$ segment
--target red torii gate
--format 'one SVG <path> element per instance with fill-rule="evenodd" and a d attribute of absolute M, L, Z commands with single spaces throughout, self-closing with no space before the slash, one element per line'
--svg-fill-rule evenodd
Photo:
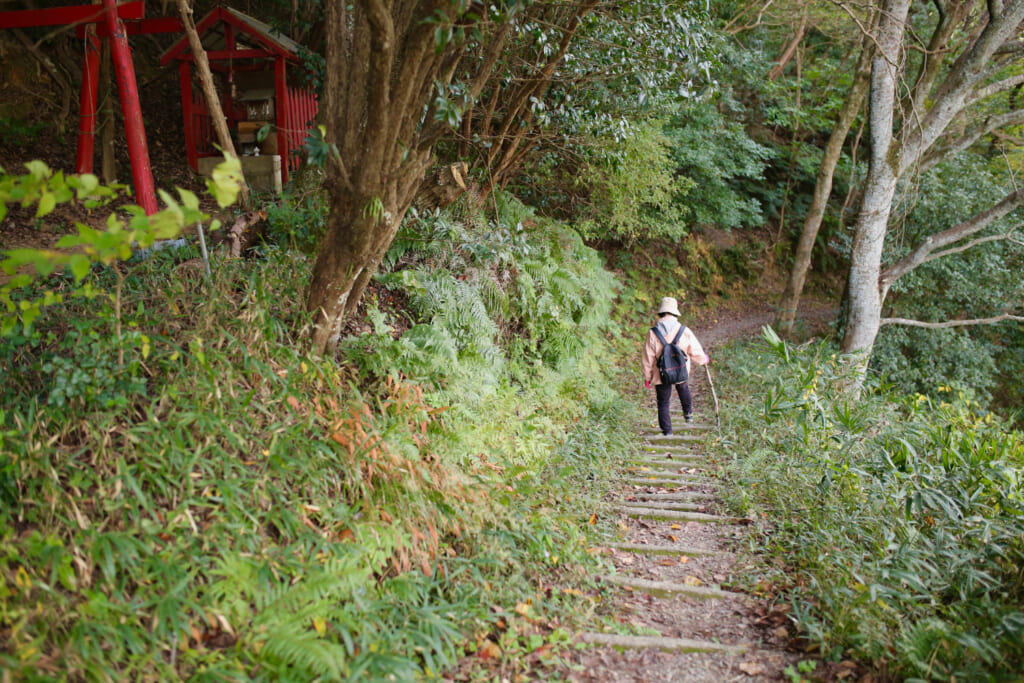
<path fill-rule="evenodd" d="M 0 12 L 0 29 L 63 25 L 78 27 L 78 34 L 86 40 L 86 53 L 80 97 L 80 117 L 76 163 L 76 173 L 92 172 L 98 87 L 100 37 L 111 39 L 113 61 L 119 92 L 136 197 L 147 214 L 155 213 L 158 208 L 130 46 L 127 41 L 127 34 L 178 31 L 184 30 L 179 19 L 144 20 L 144 0 L 134 0 L 118 5 L 116 0 L 103 0 L 102 5 L 83 5 L 54 8 Z"/>

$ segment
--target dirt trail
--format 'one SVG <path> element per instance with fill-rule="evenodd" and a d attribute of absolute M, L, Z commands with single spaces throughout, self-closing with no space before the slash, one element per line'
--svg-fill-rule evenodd
<path fill-rule="evenodd" d="M 673 414 L 674 436 L 662 436 L 656 426 L 653 392 L 645 392 L 651 421 L 637 429 L 642 446 L 641 456 L 623 464 L 623 481 L 614 496 L 619 534 L 601 549 L 611 560 L 615 570 L 598 580 L 611 585 L 617 625 L 599 633 L 580 633 L 579 639 L 594 645 L 574 656 L 575 671 L 566 671 L 565 678 L 576 683 L 700 683 L 789 681 L 807 655 L 793 645 L 788 606 L 755 591 L 764 572 L 757 558 L 738 554 L 751 528 L 748 520 L 729 517 L 718 501 L 724 482 L 718 479 L 718 461 L 705 445 L 716 437 L 714 410 L 705 372 L 697 368 L 692 383 L 698 423 L 686 425 L 677 409 Z M 768 306 L 704 321 L 696 330 L 706 348 L 712 350 L 735 337 L 755 335 L 774 319 L 774 310 Z M 824 332 L 835 313 L 828 305 L 808 303 L 804 317 L 807 332 Z M 820 665 L 811 680 L 837 680 L 836 676 L 856 680 L 855 671 L 833 671 Z"/>

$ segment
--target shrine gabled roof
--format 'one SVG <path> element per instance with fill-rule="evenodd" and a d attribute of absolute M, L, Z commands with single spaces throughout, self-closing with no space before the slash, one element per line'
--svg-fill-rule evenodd
<path fill-rule="evenodd" d="M 207 52 L 218 52 L 227 50 L 226 37 L 226 27 L 231 25 L 235 30 L 236 50 L 244 50 L 250 48 L 264 49 L 274 56 L 297 61 L 301 46 L 269 25 L 237 10 L 218 6 L 195 24 L 203 46 Z M 191 52 L 187 36 L 183 36 L 164 52 L 160 60 L 161 65 L 165 65 L 176 59 L 191 59 Z"/>

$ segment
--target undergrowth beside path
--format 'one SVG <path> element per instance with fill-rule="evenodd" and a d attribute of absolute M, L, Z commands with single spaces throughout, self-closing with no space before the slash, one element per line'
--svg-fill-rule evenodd
<path fill-rule="evenodd" d="M 581 607 L 580 583 L 593 563 L 585 537 L 612 459 L 632 447 L 623 432 L 631 413 L 603 370 L 615 359 L 609 310 L 615 285 L 597 256 L 561 225 L 534 220 L 523 206 L 506 200 L 494 224 L 427 215 L 407 225 L 367 307 L 366 328 L 344 341 L 339 360 L 305 355 L 301 292 L 310 264 L 300 253 L 265 246 L 253 259 L 217 259 L 208 283 L 190 249 L 94 270 L 88 279 L 98 290 L 118 292 L 47 308 L 33 326 L 4 338 L 0 351 L 0 577 L 0 670 L 18 680 L 415 680 L 431 678 L 469 656 L 480 678 L 496 668 L 513 673 L 570 647 L 559 616 Z M 69 290 L 72 280 L 56 274 L 45 286 Z M 404 296 L 405 308 L 385 304 Z"/>
<path fill-rule="evenodd" d="M 847 390 L 846 365 L 828 344 L 787 345 L 767 329 L 762 343 L 732 346 L 720 374 L 721 393 L 730 397 L 727 475 L 734 509 L 758 521 L 760 530 L 755 550 L 767 552 L 775 569 L 772 587 L 792 601 L 794 621 L 826 658 L 856 657 L 895 680 L 1014 681 L 1024 666 L 1024 437 L 1004 423 L 957 394 L 940 403 L 921 396 L 901 397 L 877 386 L 855 399 Z"/>

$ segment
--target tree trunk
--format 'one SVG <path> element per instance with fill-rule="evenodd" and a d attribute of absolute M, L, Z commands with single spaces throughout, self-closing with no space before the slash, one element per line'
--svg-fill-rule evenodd
<path fill-rule="evenodd" d="M 372 274 L 395 233 L 399 222 L 368 214 L 353 197 L 340 197 L 331 202 L 328 224 L 337 227 L 327 232 L 314 268 L 307 300 L 307 309 L 315 313 L 316 321 L 312 341 L 313 348 L 320 352 L 335 347 L 339 339 L 344 321 L 356 307 Z"/>
<path fill-rule="evenodd" d="M 850 317 L 842 345 L 843 352 L 860 354 L 864 370 L 880 326 L 881 308 L 892 280 L 904 271 L 881 272 L 882 250 L 893 199 L 899 179 L 912 170 L 919 170 L 928 153 L 956 119 L 970 106 L 1016 85 L 1016 76 L 985 85 L 1000 68 L 1015 69 L 1014 62 L 999 62 L 996 55 L 1015 37 L 1024 17 L 1024 0 L 988 3 L 989 14 L 980 16 L 976 37 L 952 63 L 939 85 L 931 90 L 940 67 L 926 63 L 919 76 L 926 81 L 921 89 L 932 92 L 926 96 L 915 93 L 913 98 L 928 105 L 927 111 L 906 112 L 901 122 L 900 139 L 894 139 L 893 132 L 897 103 L 895 92 L 901 64 L 901 48 L 909 0 L 887 0 L 880 16 L 876 37 L 877 56 L 873 60 L 870 105 L 870 163 L 853 244 L 849 285 Z M 989 217 L 995 218 L 1020 203 L 1021 197 L 1014 193 L 989 211 L 947 232 L 950 239 L 975 233 Z M 943 237 L 942 233 L 925 239 L 926 244 L 911 252 L 911 258 L 897 265 L 913 268 L 931 253 L 928 241 L 935 243 Z M 934 31 L 942 37 L 950 36 L 949 27 L 940 20 Z M 1011 111 L 1006 117 L 992 117 L 1004 122 L 1015 121 Z M 930 45 L 944 44 L 941 39 Z"/>
<path fill-rule="evenodd" d="M 800 22 L 791 41 L 784 50 L 778 61 L 768 74 L 768 79 L 774 81 L 780 77 L 788 63 L 797 52 L 797 50 L 805 35 L 808 22 L 808 6 L 804 5 L 801 13 Z"/>
<path fill-rule="evenodd" d="M 871 91 L 869 106 L 869 170 L 865 183 L 866 187 L 856 225 L 849 278 L 849 318 L 842 345 L 842 352 L 860 355 L 858 362 L 864 371 L 878 330 L 884 293 L 879 282 L 882 251 L 898 179 L 898 145 L 893 136 L 897 84 L 899 76 L 903 33 L 911 0 L 887 0 L 881 10 L 876 35 L 876 53 L 872 60 Z"/>
<path fill-rule="evenodd" d="M 188 0 L 177 0 L 177 7 L 194 57 L 197 74 L 209 109 L 210 117 L 220 145 L 225 157 L 238 159 L 227 125 L 227 120 L 221 106 L 221 101 L 216 89 L 208 59 L 195 26 Z M 240 186 L 241 204 L 248 204 L 248 187 L 244 180 Z M 240 166 L 238 173 L 242 174 Z"/>
<path fill-rule="evenodd" d="M 423 2 L 416 0 L 358 0 L 352 3 L 330 0 L 326 7 L 327 62 L 325 91 L 321 109 L 330 139 L 337 141 L 337 154 L 332 156 L 328 168 L 330 207 L 324 239 L 317 256 L 307 297 L 307 310 L 313 314 L 312 351 L 317 354 L 332 350 L 339 340 L 346 318 L 353 313 L 412 201 L 430 163 L 433 137 L 440 134 L 431 103 L 435 85 L 451 72 L 451 59 L 461 47 L 449 42 L 442 51 L 434 50 L 438 16 L 452 22 L 456 5 L 445 0 Z"/>
<path fill-rule="evenodd" d="M 814 248 L 831 191 L 835 169 L 841 156 L 843 145 L 861 107 L 868 89 L 873 42 L 869 36 L 865 36 L 854 79 L 825 149 L 817 175 L 812 200 L 807 213 L 786 288 L 780 300 L 777 325 L 784 336 L 792 334 L 800 299 L 810 267 Z"/>

